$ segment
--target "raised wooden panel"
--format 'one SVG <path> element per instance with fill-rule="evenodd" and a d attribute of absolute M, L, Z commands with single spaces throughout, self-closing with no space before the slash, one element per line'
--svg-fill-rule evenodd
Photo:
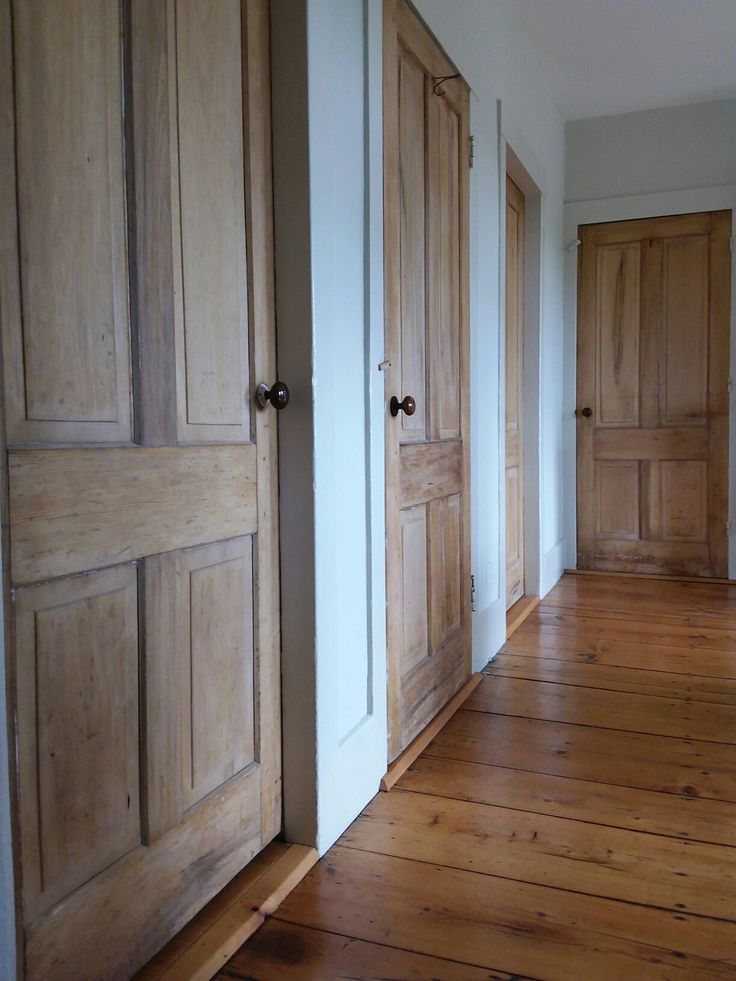
<path fill-rule="evenodd" d="M 401 510 L 401 538 L 403 605 L 403 643 L 401 655 L 401 670 L 404 675 L 428 656 L 429 650 L 429 633 L 427 529 L 427 506 L 421 505 Z"/>
<path fill-rule="evenodd" d="M 596 480 L 597 500 L 596 504 L 597 528 L 597 535 L 602 538 L 635 539 L 639 537 L 639 500 L 640 478 L 638 461 L 598 461 L 596 465 Z"/>
<path fill-rule="evenodd" d="M 433 654 L 439 652 L 450 639 L 457 636 L 461 629 L 461 582 L 462 500 L 460 494 L 451 497 L 432 501 L 428 506 L 429 546 L 429 602 L 430 648 Z"/>
<path fill-rule="evenodd" d="M 519 508 L 519 485 L 520 475 L 518 467 L 507 467 L 505 472 L 506 478 L 506 570 L 511 570 L 514 565 L 519 562 L 521 555 L 520 545 L 521 519 Z M 508 582 L 507 589 L 515 584 Z"/>
<path fill-rule="evenodd" d="M 399 61 L 399 135 L 401 160 L 400 183 L 401 207 L 400 267 L 401 325 L 401 395 L 411 394 L 418 404 L 413 416 L 401 415 L 402 441 L 425 439 L 427 425 L 426 406 L 426 351 L 425 246 L 426 224 L 425 201 L 426 189 L 424 156 L 426 144 L 425 121 L 425 101 L 426 81 L 424 72 L 408 52 L 402 51 Z"/>
<path fill-rule="evenodd" d="M 664 541 L 705 542 L 707 538 L 708 494 L 708 465 L 706 461 L 662 461 L 661 466 L 662 536 Z"/>
<path fill-rule="evenodd" d="M 249 537 L 187 551 L 182 555 L 179 589 L 181 655 L 189 666 L 183 723 L 185 730 L 185 800 L 187 807 L 193 805 L 255 760 L 254 648 L 253 637 L 253 588 L 252 542 Z"/>
<path fill-rule="evenodd" d="M 505 363 L 505 378 L 506 434 L 520 431 L 522 410 L 522 346 L 523 332 L 520 328 L 523 322 L 523 294 L 520 289 L 523 264 L 523 233 L 522 216 L 518 209 L 523 203 L 523 198 L 513 183 L 507 177 L 505 295 L 505 322 L 506 326 Z M 512 201 L 513 190 L 517 193 Z"/>
<path fill-rule="evenodd" d="M 10 443 L 130 441 L 131 435 L 129 325 L 125 214 L 120 4 L 115 0 L 79 0 L 74 4 L 27 2 L 12 3 L 12 26 L 4 35 L 10 46 L 2 52 L 3 144 L 0 154 L 3 216 L 0 300 L 2 307 L 8 435 Z"/>
<path fill-rule="evenodd" d="M 18 718 L 24 910 L 26 923 L 130 851 L 140 843 L 139 772 L 137 580 L 135 565 L 125 565 L 90 575 L 19 589 L 15 598 L 15 661 L 18 684 Z"/>
<path fill-rule="evenodd" d="M 11 548 L 11 568 L 13 583 L 30 582 L 108 565 L 182 547 L 253 532 L 256 526 L 256 448 L 251 445 L 190 448 L 117 448 L 10 452 L 10 505 L 15 519 Z"/>
<path fill-rule="evenodd" d="M 663 318 L 662 423 L 668 425 L 705 425 L 708 399 L 709 239 L 707 235 L 665 240 L 663 252 Z"/>
<path fill-rule="evenodd" d="M 248 276 L 246 257 L 244 123 L 241 0 L 176 3 L 169 0 L 170 20 L 175 29 L 169 52 L 175 62 L 173 95 L 177 128 L 178 167 L 174 168 L 174 232 L 181 263 L 175 263 L 178 282 L 176 315 L 178 428 L 180 441 L 244 441 L 250 438 L 248 363 Z"/>
<path fill-rule="evenodd" d="M 405 445 L 400 449 L 401 469 L 401 506 L 405 508 L 437 498 L 459 493 L 462 488 L 463 469 L 462 448 L 461 442 L 448 440 L 418 445 Z"/>
<path fill-rule="evenodd" d="M 597 406 L 596 424 L 600 427 L 611 426 L 637 426 L 639 419 L 639 345 L 640 267 L 641 251 L 638 243 L 628 245 L 603 247 L 598 250 L 596 276 L 596 357 L 595 361 Z"/>
<path fill-rule="evenodd" d="M 435 128 L 432 140 L 436 150 L 430 153 L 427 162 L 431 192 L 435 195 L 434 205 L 430 213 L 430 241 L 429 250 L 430 268 L 437 271 L 429 280 L 430 386 L 431 390 L 430 413 L 430 426 L 433 439 L 454 439 L 460 437 L 461 394 L 460 387 L 460 266 L 459 245 L 460 241 L 459 192 L 459 125 L 457 113 L 444 99 L 434 97 L 430 104 L 428 125 Z"/>

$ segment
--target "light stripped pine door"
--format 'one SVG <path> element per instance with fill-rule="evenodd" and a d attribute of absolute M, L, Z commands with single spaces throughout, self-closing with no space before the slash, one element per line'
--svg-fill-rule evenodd
<path fill-rule="evenodd" d="M 578 565 L 582 569 L 721 577 L 727 575 L 729 322 L 730 316 L 730 211 L 601 224 L 582 228 L 579 278 L 577 439 Z"/>
<path fill-rule="evenodd" d="M 524 594 L 524 558 L 523 413 L 524 339 L 523 335 L 524 285 L 524 195 L 508 175 L 506 181 L 505 336 L 505 486 L 506 510 L 506 610 L 514 605 Z"/>
<path fill-rule="evenodd" d="M 275 379 L 272 301 L 268 32 L 266 0 L 137 0 L 131 6 L 114 0 L 2 0 L 0 192 L 3 219 L 0 263 L 7 447 L 11 643 L 9 649 L 10 696 L 17 734 L 18 902 L 24 937 L 25 975 L 38 981 L 126 979 L 278 832 L 281 823 L 275 411 L 255 406 L 255 383 Z"/>
<path fill-rule="evenodd" d="M 385 254 L 387 354 L 386 409 L 389 758 L 394 758 L 426 725 L 467 678 L 470 672 L 469 425 L 467 260 L 468 250 L 468 88 L 404 0 L 385 0 L 384 11 Z M 414 398 L 416 411 L 390 414 L 390 398 L 408 396 Z"/>

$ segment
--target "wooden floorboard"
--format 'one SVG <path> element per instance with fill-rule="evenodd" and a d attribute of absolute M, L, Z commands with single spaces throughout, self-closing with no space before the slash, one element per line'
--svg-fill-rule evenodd
<path fill-rule="evenodd" d="M 471 697 L 388 793 L 379 795 L 259 931 L 220 972 L 218 977 L 254 981 L 296 981 L 300 979 L 388 979 L 460 981 L 693 981 L 736 978 L 736 591 L 728 585 L 568 575 L 513 634 Z"/>

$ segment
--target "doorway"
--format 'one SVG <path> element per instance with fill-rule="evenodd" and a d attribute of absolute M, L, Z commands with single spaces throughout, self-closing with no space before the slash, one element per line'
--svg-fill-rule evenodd
<path fill-rule="evenodd" d="M 581 226 L 578 305 L 577 466 L 578 567 L 582 569 L 649 574 L 725 577 L 728 571 L 728 430 L 730 337 L 730 211 L 720 211 Z"/>

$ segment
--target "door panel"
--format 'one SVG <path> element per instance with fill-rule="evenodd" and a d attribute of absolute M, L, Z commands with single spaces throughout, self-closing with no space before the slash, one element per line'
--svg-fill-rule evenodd
<path fill-rule="evenodd" d="M 524 223 L 525 219 L 524 196 L 515 183 L 507 175 L 506 182 L 505 358 L 505 399 L 506 405 L 505 438 L 506 550 L 506 608 L 508 609 L 524 595 L 524 501 L 523 456 L 524 335 Z"/>
<path fill-rule="evenodd" d="M 279 831 L 281 810 L 275 412 L 258 408 L 249 393 L 275 379 L 267 3 L 263 0 L 109 3 L 58 4 L 2 2 L 2 112 L 18 151 L 0 156 L 2 196 L 17 224 L 20 243 L 5 240 L 0 258 L 0 279 L 9 431 L 8 475 L 13 638 L 10 672 L 18 733 L 18 795 L 26 972 L 29 979 L 113 979 L 129 977 Z M 42 184 L 43 217 L 24 201 L 24 188 Z"/>
<path fill-rule="evenodd" d="M 126 441 L 131 438 L 129 324 L 123 152 L 123 108 L 119 96 L 121 69 L 119 3 L 115 0 L 82 0 L 74 4 L 17 3 L 13 8 L 13 37 L 6 11 L 3 145 L 3 231 L 4 273 L 2 283 L 7 429 L 9 442 Z"/>
<path fill-rule="evenodd" d="M 141 839 L 139 796 L 138 642 L 136 569 L 130 564 L 88 575 L 19 589 L 14 597 L 18 682 L 19 750 L 23 799 L 23 858 L 26 916 L 35 916 L 138 846 Z"/>
<path fill-rule="evenodd" d="M 180 614 L 177 619 L 184 635 L 180 641 L 189 677 L 184 708 L 185 782 L 185 806 L 189 808 L 255 761 L 255 730 L 253 623 L 253 573 L 251 540 L 246 538 L 187 551 L 182 555 L 178 580 Z"/>
<path fill-rule="evenodd" d="M 249 437 L 248 354 L 248 310 L 245 226 L 243 109 L 243 87 L 232 84 L 243 72 L 239 0 L 220 0 L 216 3 L 172 4 L 170 22 L 174 27 L 175 45 L 170 48 L 172 60 L 172 136 L 178 140 L 178 168 L 172 169 L 175 253 L 181 255 L 181 263 L 175 263 L 177 298 L 178 433 L 180 441 L 246 441 Z"/>
<path fill-rule="evenodd" d="M 467 677 L 470 671 L 468 418 L 467 213 L 468 89 L 459 77 L 434 85 L 437 77 L 455 74 L 453 68 L 403 0 L 386 0 L 384 11 L 385 250 L 387 351 L 390 364 L 386 379 L 387 398 L 413 395 L 417 412 L 387 417 L 387 551 L 390 759 L 396 756 L 438 712 Z"/>
<path fill-rule="evenodd" d="M 714 576 L 727 576 L 729 311 L 730 307 L 730 211 L 589 226 L 582 229 L 578 339 L 578 408 L 592 407 L 590 416 L 578 415 L 578 562 L 580 567 L 616 571 Z"/>

